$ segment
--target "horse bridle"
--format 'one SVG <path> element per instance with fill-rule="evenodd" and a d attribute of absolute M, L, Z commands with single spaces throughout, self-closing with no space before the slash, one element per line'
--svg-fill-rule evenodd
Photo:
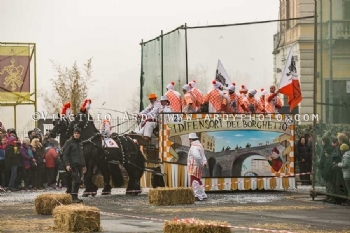
<path fill-rule="evenodd" d="M 66 133 L 70 132 L 69 131 L 69 120 L 65 118 L 59 118 L 63 120 L 62 121 L 59 121 L 59 123 L 58 124 L 56 122 L 54 126 L 56 126 L 56 124 L 58 125 L 61 123 L 60 122 L 63 122 L 64 126 L 62 127 L 66 126 Z M 57 132 L 56 131 L 56 130 L 54 130 L 52 131 L 58 135 L 62 134 Z"/>
<path fill-rule="evenodd" d="M 82 141 L 82 144 L 86 143 L 90 143 L 96 147 L 97 148 L 101 150 L 106 154 L 109 154 L 109 151 L 98 145 L 94 142 L 92 140 L 98 136 L 100 137 L 100 138 L 105 144 L 106 146 L 106 144 L 103 139 L 103 135 L 100 133 L 98 132 L 96 133 L 89 138 L 85 140 Z"/>

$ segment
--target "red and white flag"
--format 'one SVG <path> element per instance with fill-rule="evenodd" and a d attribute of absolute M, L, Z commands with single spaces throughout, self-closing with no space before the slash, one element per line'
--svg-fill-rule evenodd
<path fill-rule="evenodd" d="M 296 65 L 293 54 L 293 46 L 291 46 L 287 59 L 281 78 L 279 84 L 279 93 L 281 93 L 287 96 L 288 96 L 288 103 L 290 107 L 290 111 L 292 111 L 302 100 L 302 96 Z"/>

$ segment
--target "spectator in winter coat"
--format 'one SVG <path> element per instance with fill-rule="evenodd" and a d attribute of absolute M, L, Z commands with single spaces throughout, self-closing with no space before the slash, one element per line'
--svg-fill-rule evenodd
<path fill-rule="evenodd" d="M 326 137 L 322 137 L 322 145 L 323 147 L 319 167 L 321 171 L 323 179 L 324 179 L 326 187 L 326 192 L 332 194 L 336 193 L 335 192 L 335 188 L 333 180 L 333 164 L 337 157 L 336 148 L 333 144 L 331 144 L 330 138 Z M 335 203 L 336 201 L 333 197 L 327 196 L 326 197 L 323 201 L 325 201 L 331 203 Z"/>
<path fill-rule="evenodd" d="M 305 137 L 301 137 L 297 145 L 296 149 L 296 153 L 297 161 L 299 165 L 300 173 L 309 173 L 311 172 L 312 164 L 312 150 L 310 146 L 308 144 Z M 304 175 L 300 175 L 301 183 L 304 185 L 311 185 L 310 174 L 306 174 Z"/>
<path fill-rule="evenodd" d="M 82 142 L 80 138 L 81 134 L 81 130 L 79 128 L 75 128 L 73 132 L 73 137 L 65 142 L 63 149 L 63 161 L 65 165 L 68 172 L 67 176 L 71 176 L 71 183 L 67 181 L 67 186 L 69 186 L 72 188 L 67 187 L 67 191 L 71 189 L 71 195 L 74 203 L 79 203 L 83 201 L 78 198 L 78 193 L 82 175 L 86 172 L 86 165 L 83 153 Z"/>
<path fill-rule="evenodd" d="M 37 166 L 33 168 L 34 174 L 33 181 L 34 179 L 33 188 L 34 190 L 39 189 L 43 189 L 42 184 L 42 182 L 43 172 L 45 168 L 44 159 L 44 149 L 38 138 L 33 138 L 31 144 L 34 156 L 34 157 L 36 160 Z"/>
<path fill-rule="evenodd" d="M 333 182 L 335 185 L 335 194 L 340 195 L 344 194 L 343 193 L 342 187 L 345 187 L 345 185 L 343 177 L 343 173 L 341 168 L 337 166 L 333 166 Z M 350 148 L 349 139 L 344 133 L 338 133 L 337 136 L 337 145 L 335 153 L 333 159 L 334 159 L 333 163 L 336 164 L 340 163 L 342 160 L 342 153 L 340 149 L 340 147 L 343 143 L 344 144 L 348 145 Z M 342 200 L 338 198 L 339 202 L 343 201 Z"/>
<path fill-rule="evenodd" d="M 47 174 L 47 186 L 49 187 L 56 188 L 56 176 L 55 178 L 56 170 L 56 161 L 58 157 L 58 155 L 54 147 L 54 144 L 50 142 L 48 145 L 49 145 L 46 149 L 45 159 L 45 163 Z"/>
<path fill-rule="evenodd" d="M 27 189 L 27 190 L 32 188 L 34 182 L 33 177 L 34 169 L 37 165 L 37 162 L 35 158 L 34 159 L 34 154 L 31 145 L 30 140 L 29 138 L 25 138 L 20 149 L 20 151 L 22 159 L 22 165 L 25 170 L 25 176 L 26 174 L 25 183 L 25 189 Z"/>
<path fill-rule="evenodd" d="M 7 144 L 5 147 L 5 166 L 7 170 L 8 170 L 10 174 L 10 178 L 8 187 L 10 191 L 18 191 L 15 186 L 15 182 L 17 177 L 17 170 L 20 163 L 20 159 L 19 146 L 15 143 L 17 143 L 17 138 L 9 135 L 8 139 Z"/>
<path fill-rule="evenodd" d="M 5 158 L 5 152 L 6 140 L 0 136 L 0 169 L 0 189 L 2 189 L 2 187 L 6 187 L 6 178 L 5 173 L 6 175 Z"/>
<path fill-rule="evenodd" d="M 340 147 L 341 153 L 343 154 L 342 158 L 342 162 L 338 163 L 337 166 L 341 168 L 342 168 L 343 176 L 348 195 L 349 198 L 350 196 L 350 155 L 349 146 L 345 144 L 342 144 Z M 348 200 L 342 205 L 350 206 L 350 200 Z"/>

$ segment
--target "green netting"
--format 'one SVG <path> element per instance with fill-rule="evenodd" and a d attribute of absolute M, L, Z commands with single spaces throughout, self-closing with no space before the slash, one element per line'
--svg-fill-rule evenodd
<path fill-rule="evenodd" d="M 142 45 L 142 77 L 142 81 L 141 92 L 143 95 L 141 98 L 141 106 L 146 107 L 149 103 L 148 96 L 150 93 L 154 93 L 158 96 L 161 96 L 162 91 L 161 84 L 161 38 L 156 39 Z"/>
<path fill-rule="evenodd" d="M 205 93 L 212 88 L 211 82 L 215 79 L 218 61 L 219 59 L 230 77 L 231 81 L 236 83 L 237 89 L 243 84 L 249 88 L 259 90 L 262 88 L 268 89 L 269 85 L 274 84 L 280 75 L 274 73 L 274 55 L 271 53 L 275 50 L 273 38 L 277 30 L 277 22 L 247 25 L 242 26 L 224 27 L 213 28 L 187 29 L 188 75 L 188 81 L 186 75 L 186 42 L 185 29 L 179 29 L 144 44 L 143 49 L 142 67 L 143 71 L 143 83 L 141 91 L 143 107 L 147 106 L 148 102 L 147 95 L 153 92 L 160 96 L 165 93 L 167 84 L 174 81 L 176 90 L 181 91 L 183 85 L 192 80 L 196 80 L 197 87 Z M 279 64 L 279 68 L 283 68 L 283 64 Z"/>
<path fill-rule="evenodd" d="M 186 76 L 186 57 L 185 34 L 185 29 L 180 29 L 163 36 L 163 88 L 162 90 L 165 94 L 167 85 L 171 82 L 175 82 L 175 90 L 181 90 L 182 86 L 187 83 Z"/>
<path fill-rule="evenodd" d="M 319 191 L 343 196 L 347 195 L 347 191 L 344 182 L 341 169 L 334 166 L 328 173 L 321 165 L 321 161 L 324 156 L 323 149 L 321 142 L 323 137 L 328 137 L 337 142 L 337 134 L 350 132 L 350 35 L 350 1 L 318 1 L 317 6 L 317 83 L 317 97 L 315 102 L 320 121 L 317 122 L 315 136 L 316 142 L 314 162 L 313 168 L 314 172 L 315 189 Z M 342 159 L 342 155 L 338 153 L 334 153 L 334 163 L 338 163 Z M 333 187 L 333 191 L 331 190 L 327 181 L 331 183 Z M 328 177 L 324 179 L 326 174 Z"/>
<path fill-rule="evenodd" d="M 274 69 L 274 57 L 272 53 L 274 49 L 273 35 L 277 33 L 277 22 L 270 22 L 272 23 L 246 25 L 240 26 L 192 29 L 188 29 L 188 58 L 189 80 L 195 79 L 197 83 L 197 87 L 204 92 L 206 92 L 212 89 L 212 80 L 215 79 L 218 60 L 220 60 L 232 82 L 236 83 L 238 93 L 239 86 L 243 84 L 249 88 L 259 90 L 263 88 L 267 89 L 274 81 Z M 257 97 L 261 95 L 259 91 Z"/>

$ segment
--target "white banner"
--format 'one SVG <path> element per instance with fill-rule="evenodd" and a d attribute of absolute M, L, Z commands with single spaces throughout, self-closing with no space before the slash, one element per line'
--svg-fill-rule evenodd
<path fill-rule="evenodd" d="M 223 84 L 224 87 L 226 88 L 232 84 L 231 79 L 224 68 L 220 60 L 218 60 L 217 68 L 216 71 L 216 75 L 215 80 L 218 81 Z"/>

